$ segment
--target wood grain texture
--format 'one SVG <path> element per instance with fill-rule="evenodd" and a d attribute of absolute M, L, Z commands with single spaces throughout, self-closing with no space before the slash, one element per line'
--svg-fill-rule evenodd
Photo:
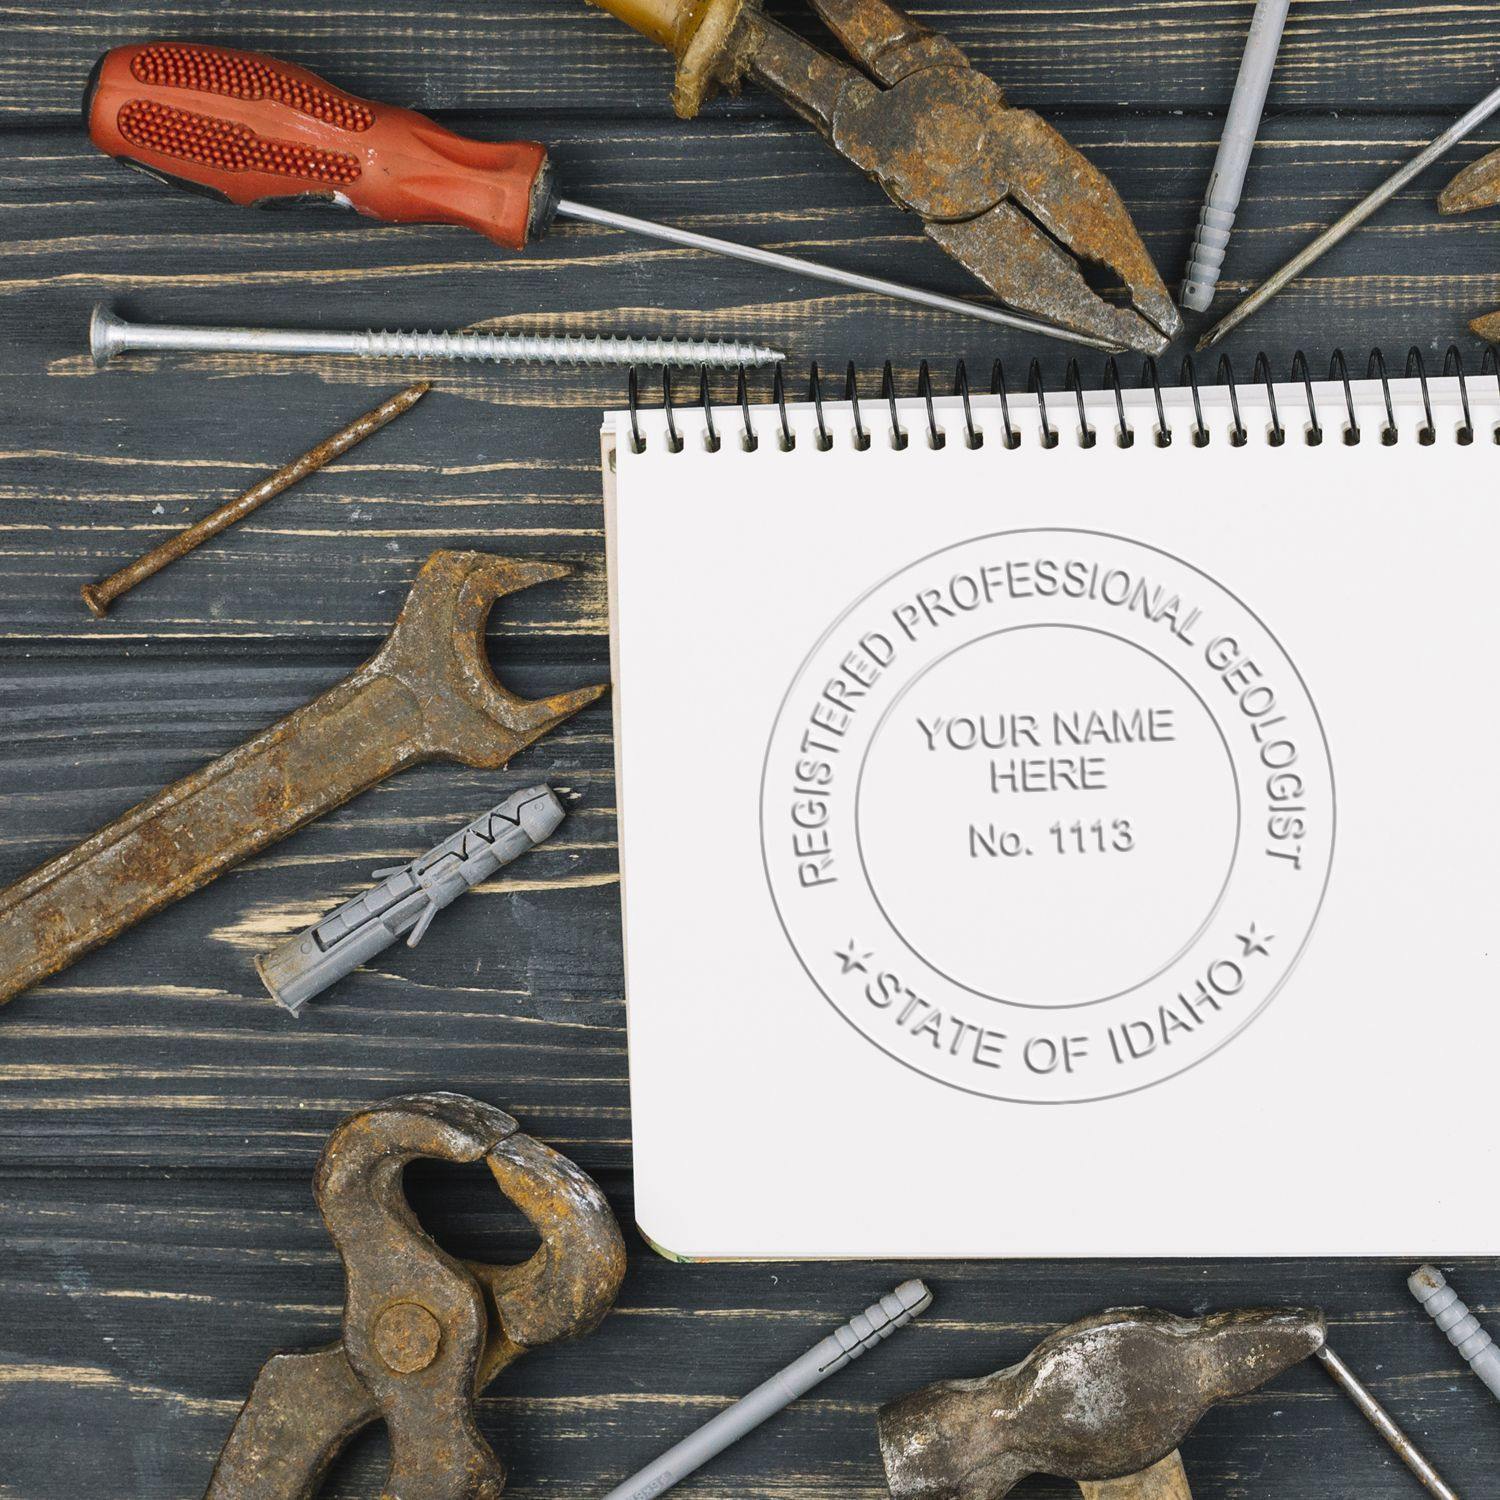
<path fill-rule="evenodd" d="M 377 0 L 330 0 L 326 4 L 231 6 L 204 0 L 157 6 L 141 0 L 12 0 L 3 13 L 12 48 L 0 65 L 0 111 L 22 122 L 72 119 L 95 55 L 112 46 L 161 36 L 221 41 L 292 57 L 352 90 L 431 110 L 482 111 L 509 119 L 587 113 L 609 120 L 668 118 L 669 55 L 581 0 L 449 0 L 443 4 L 394 7 Z M 1222 109 L 1232 88 L 1251 7 L 1250 0 L 1173 0 L 1173 4 L 1094 0 L 951 0 L 912 8 L 953 38 L 1021 103 L 1052 112 L 1106 106 L 1134 111 Z M 1493 58 L 1500 39 L 1500 7 L 1491 0 L 1299 0 L 1290 17 L 1270 107 L 1281 110 L 1442 110 L 1456 115 L 1493 86 Z M 773 0 L 768 8 L 816 40 L 827 41 L 796 0 Z M 718 116 L 781 111 L 762 94 L 713 104 Z"/>
<path fill-rule="evenodd" d="M 0 266 L 0 581 L 0 638 L 48 649 L 110 653 L 147 640 L 193 650 L 211 641 L 376 641 L 420 561 L 436 546 L 464 544 L 559 557 L 580 567 L 576 580 L 511 602 L 505 614 L 553 651 L 603 653 L 602 542 L 593 441 L 601 408 L 622 402 L 623 374 L 515 367 L 433 366 L 439 391 L 398 426 L 129 598 L 102 625 L 85 620 L 75 590 L 254 480 L 409 378 L 411 365 L 212 357 L 133 358 L 96 373 L 83 350 L 89 307 L 103 297 L 141 319 L 351 327 L 385 325 L 757 336 L 787 349 L 795 394 L 811 360 L 836 375 L 854 358 L 873 396 L 881 360 L 892 356 L 909 391 L 919 358 L 931 358 L 942 380 L 960 355 L 982 386 L 996 356 L 1020 385 L 1033 355 L 1060 387 L 1069 347 L 609 232 L 566 226 L 525 256 L 506 256 L 460 231 L 374 227 L 332 212 L 241 214 L 164 190 L 95 156 L 73 131 L 0 134 L 0 238 L 12 248 Z M 609 130 L 576 122 L 550 128 L 566 178 L 580 197 L 959 294 L 978 289 L 870 185 L 794 124 L 695 126 L 690 153 L 677 126 Z M 1477 369 L 1480 347 L 1464 331 L 1469 315 L 1500 302 L 1500 214 L 1440 220 L 1428 189 L 1408 191 L 1225 345 L 1242 380 L 1265 347 L 1283 375 L 1299 346 L 1319 368 L 1337 346 L 1361 365 L 1368 344 L 1381 343 L 1397 361 L 1415 343 L 1435 366 L 1455 339 Z M 1254 283 L 1441 127 L 1437 117 L 1321 120 L 1277 123 L 1257 157 L 1219 304 Z M 1070 122 L 1070 136 L 1114 177 L 1163 268 L 1181 264 L 1215 142 L 1211 126 L 1183 118 L 1094 116 Z M 1457 162 L 1500 143 L 1499 128 L 1465 146 Z M 1079 350 L 1092 382 L 1103 362 Z M 727 376 L 715 382 L 716 400 L 733 395 Z M 1177 356 L 1166 357 L 1163 378 L 1177 379 Z"/>
<path fill-rule="evenodd" d="M 336 1336 L 342 1283 L 305 1184 L 280 1178 L 242 1177 L 240 1201 L 205 1202 L 204 1179 L 92 1177 L 19 1181 L 0 1208 L 0 1232 L 9 1250 L 0 1280 L 7 1306 L 29 1332 L 26 1356 L 0 1359 L 0 1430 L 55 1433 L 7 1463 L 11 1494 L 196 1494 L 259 1364 L 271 1349 L 309 1347 Z M 1193 1310 L 1241 1302 L 1266 1291 L 1328 1307 L 1337 1348 L 1436 1456 L 1461 1494 L 1490 1494 L 1493 1409 L 1479 1382 L 1452 1372 L 1440 1336 L 1409 1301 L 1351 1293 L 1347 1268 L 1331 1264 L 1202 1262 L 1191 1267 L 1150 1264 L 913 1265 L 942 1291 L 919 1323 L 784 1414 L 682 1487 L 684 1496 L 753 1498 L 825 1495 L 874 1500 L 884 1493 L 872 1430 L 876 1406 L 908 1387 L 961 1372 L 982 1373 L 1019 1359 L 1052 1327 L 1108 1303 L 1136 1300 Z M 504 1376 L 480 1406 L 482 1429 L 510 1463 L 515 1497 L 598 1495 L 887 1288 L 891 1267 L 842 1265 L 668 1266 L 632 1239 L 633 1266 L 615 1314 L 588 1341 L 537 1352 Z M 1319 1368 L 1309 1362 L 1260 1392 L 1211 1411 L 1184 1449 L 1196 1496 L 1404 1500 L 1413 1483 Z M 416 1170 L 411 1193 L 426 1221 L 455 1254 L 496 1260 L 525 1256 L 527 1243 L 480 1171 Z M 383 1448 L 372 1440 L 355 1449 L 325 1494 L 350 1498 L 375 1494 Z M 1361 1267 L 1365 1286 L 1398 1287 L 1403 1268 L 1383 1261 Z M 630 1209 L 626 1174 L 604 1173 L 603 1183 L 622 1215 Z M 1454 1278 L 1477 1292 L 1495 1284 L 1480 1265 L 1461 1264 Z M 1051 1500 L 1078 1493 L 1058 1482 L 1029 1480 L 1025 1495 Z M 331 1111 L 309 1109 L 319 1130 L 333 1121 Z M 93 1440 L 69 1445 L 64 1435 L 88 1430 Z"/>
<path fill-rule="evenodd" d="M 262 727 L 353 669 L 384 636 L 419 564 L 437 546 L 468 546 L 569 561 L 570 579 L 505 602 L 491 637 L 498 670 L 522 693 L 580 685 L 608 671 L 597 421 L 624 393 L 619 373 L 446 367 L 433 398 L 367 446 L 92 622 L 76 591 L 408 381 L 410 367 L 208 359 L 136 361 L 96 374 L 82 352 L 89 305 L 106 297 L 136 317 L 339 327 L 392 324 L 758 336 L 787 348 L 795 376 L 857 360 L 871 394 L 887 356 L 909 390 L 919 361 L 965 359 L 980 386 L 998 355 L 1017 386 L 1034 356 L 1060 386 L 1067 348 L 604 232 L 568 226 L 521 258 L 447 229 L 384 229 L 328 214 L 241 215 L 161 189 L 94 156 L 76 129 L 77 95 L 100 49 L 150 35 L 202 36 L 294 55 L 352 88 L 424 108 L 475 134 L 546 139 L 573 197 L 961 294 L 979 290 L 870 185 L 764 95 L 720 101 L 693 126 L 669 118 L 666 56 L 576 0 L 431 5 L 12 0 L 0 26 L 0 884 Z M 597 1175 L 628 1225 L 630 1141 L 609 710 L 597 706 L 497 775 L 430 766 L 394 779 L 0 1010 L 0 1498 L 196 1495 L 263 1358 L 333 1336 L 342 1287 L 308 1184 L 326 1134 L 344 1111 L 411 1088 L 453 1087 L 502 1105 Z M 983 1373 L 1019 1358 L 1051 1327 L 1109 1304 L 1152 1303 L 1187 1313 L 1236 1303 L 1309 1302 L 1329 1308 L 1338 1347 L 1467 1497 L 1493 1494 L 1500 1453 L 1493 1403 L 1404 1292 L 1404 1263 L 1304 1262 L 668 1266 L 631 1235 L 632 1265 L 618 1314 L 589 1341 L 529 1357 L 481 1405 L 483 1428 L 511 1463 L 516 1497 L 597 1495 L 906 1274 L 927 1274 L 940 1298 L 923 1321 L 682 1487 L 691 1500 L 879 1500 L 872 1415 L 879 1402 L 937 1376 Z M 1249 16 L 1250 3 L 951 0 L 923 10 L 1025 103 L 1045 110 L 1116 182 L 1170 281 L 1183 262 Z M 1218 305 L 1271 269 L 1491 86 L 1500 5 L 1298 0 Z M 1260 315 L 1228 349 L 1242 380 L 1264 346 L 1284 371 L 1293 349 L 1443 353 L 1480 309 L 1500 304 L 1499 214 L 1438 220 L 1439 167 Z M 544 777 L 583 794 L 560 835 L 440 920 L 417 953 L 397 948 L 292 1021 L 259 988 L 251 957 L 515 789 Z M 1320 1371 L 1311 1366 L 1211 1414 L 1185 1448 L 1197 1500 L 1406 1500 L 1415 1484 Z M 497 1260 L 524 1256 L 526 1239 L 482 1173 L 416 1169 L 411 1191 L 425 1220 L 456 1253 Z M 341 1500 L 377 1492 L 384 1440 L 358 1444 L 327 1489 Z M 1492 1326 L 1500 1324 L 1500 1259 L 1459 1265 L 1454 1283 Z M 1187 1196 L 1166 1143 L 1141 1165 L 1141 1192 Z M 709 826 L 716 790 L 704 747 L 685 748 Z M 1454 154 L 1451 170 L 1500 142 L 1492 126 Z M 1035 1480 L 1024 1493 L 1055 1500 L 1077 1491 Z M 1004 1155 L 995 1155 L 988 1188 L 1005 1193 Z M 1412 1225 L 1413 1256 L 1441 1253 Z"/>

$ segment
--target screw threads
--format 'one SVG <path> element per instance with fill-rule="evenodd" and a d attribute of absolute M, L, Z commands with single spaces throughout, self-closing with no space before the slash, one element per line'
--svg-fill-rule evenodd
<path fill-rule="evenodd" d="M 1414 1296 L 1491 1392 L 1500 1398 L 1500 1348 L 1474 1315 L 1448 1284 L 1441 1272 L 1431 1265 L 1424 1265 L 1409 1277 L 1408 1286 Z"/>
<path fill-rule="evenodd" d="M 773 351 L 736 341 L 602 336 L 550 336 L 427 331 L 371 330 L 361 335 L 361 357 L 593 366 L 650 365 L 757 365 L 770 362 Z"/>
<path fill-rule="evenodd" d="M 785 359 L 783 351 L 737 340 L 475 333 L 463 331 L 378 330 L 354 331 L 292 330 L 238 327 L 216 328 L 129 323 L 101 304 L 94 309 L 90 325 L 90 347 L 96 365 L 102 367 L 118 356 L 132 352 L 318 356 L 525 363 L 570 366 L 625 366 L 644 365 L 727 368 L 777 365 Z"/>

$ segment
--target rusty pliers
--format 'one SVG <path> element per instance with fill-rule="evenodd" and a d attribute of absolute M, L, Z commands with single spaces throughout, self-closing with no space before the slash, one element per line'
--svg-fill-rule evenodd
<path fill-rule="evenodd" d="M 329 1466 L 355 1432 L 383 1417 L 389 1431 L 391 1459 L 383 1500 L 497 1500 L 505 1486 L 505 1470 L 475 1425 L 475 1398 L 496 1375 L 530 1349 L 590 1331 L 611 1308 L 625 1269 L 625 1251 L 618 1225 L 597 1186 L 571 1162 L 522 1132 L 509 1114 L 459 1094 L 404 1096 L 350 1116 L 331 1134 L 314 1179 L 317 1202 L 345 1267 L 347 1286 L 342 1339 L 318 1351 L 274 1355 L 263 1368 L 214 1470 L 205 1500 L 312 1500 Z M 403 1195 L 402 1170 L 416 1157 L 486 1163 L 500 1188 L 538 1231 L 542 1247 L 524 1264 L 501 1267 L 455 1261 L 422 1232 Z"/>
<path fill-rule="evenodd" d="M 1010 306 L 1124 348 L 1158 354 L 1181 329 L 1181 319 L 1124 205 L 1108 179 L 1036 114 L 1007 105 L 1001 87 L 973 68 L 958 47 L 885 0 L 809 0 L 860 68 L 831 56 L 764 15 L 759 0 L 592 0 L 673 52 L 679 63 L 673 101 L 679 115 L 690 119 L 716 87 L 736 88 L 746 76 L 771 89 L 820 132 L 838 152 L 874 178 L 894 202 L 922 217 L 927 234 Z M 1136 311 L 1109 304 L 1090 288 L 1074 257 L 1106 266 L 1122 279 Z"/>

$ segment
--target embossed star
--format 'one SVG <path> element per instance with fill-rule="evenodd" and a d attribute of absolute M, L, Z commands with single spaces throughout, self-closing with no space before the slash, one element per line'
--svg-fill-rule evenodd
<path fill-rule="evenodd" d="M 1260 936 L 1256 923 L 1251 922 L 1248 933 L 1235 934 L 1242 945 L 1242 956 L 1247 957 L 1254 955 L 1269 956 L 1269 944 L 1275 940 L 1275 935 Z"/>
<path fill-rule="evenodd" d="M 846 950 L 835 953 L 842 966 L 843 976 L 855 971 L 868 973 L 867 961 L 874 956 L 872 952 L 860 952 L 855 941 L 851 939 Z"/>

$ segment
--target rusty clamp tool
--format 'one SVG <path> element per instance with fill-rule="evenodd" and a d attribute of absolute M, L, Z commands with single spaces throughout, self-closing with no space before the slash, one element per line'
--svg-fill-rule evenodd
<path fill-rule="evenodd" d="M 498 598 L 567 574 L 566 567 L 478 553 L 439 551 L 422 568 L 392 633 L 376 654 L 347 679 L 238 748 L 181 780 L 0 892 L 0 1004 L 141 920 L 207 883 L 232 866 L 395 773 L 425 761 L 446 760 L 493 770 L 607 691 L 598 685 L 527 702 L 496 681 L 484 643 L 490 610 Z"/>
<path fill-rule="evenodd" d="M 323 1153 L 315 1178 L 315 1198 L 345 1267 L 347 1288 L 341 1340 L 314 1352 L 274 1355 L 264 1366 L 216 1465 L 205 1500 L 310 1500 L 336 1456 L 355 1433 L 379 1418 L 388 1425 L 391 1453 L 385 1500 L 495 1500 L 504 1490 L 506 1471 L 476 1426 L 476 1395 L 526 1351 L 592 1330 L 612 1307 L 626 1265 L 619 1226 L 596 1185 L 572 1163 L 525 1134 L 508 1114 L 462 1095 L 437 1093 L 397 1098 L 349 1117 L 336 1128 Z M 402 1169 L 419 1156 L 459 1163 L 485 1161 L 504 1195 L 520 1209 L 541 1237 L 541 1248 L 524 1264 L 501 1267 L 453 1260 L 420 1229 L 402 1193 Z"/>
<path fill-rule="evenodd" d="M 838 152 L 875 179 L 894 202 L 922 217 L 927 234 L 1011 307 L 1118 347 L 1159 354 L 1182 327 L 1177 311 L 1119 196 L 1107 178 L 1038 115 L 1008 105 L 999 86 L 971 66 L 959 47 L 884 0 L 810 0 L 814 9 L 865 72 L 811 45 L 763 13 L 758 0 L 593 0 L 620 19 L 671 50 L 679 62 L 673 101 L 678 114 L 691 119 L 716 86 L 734 88 L 747 76 L 776 93 L 821 133 Z M 1136 311 L 1113 306 L 1092 290 L 1072 256 L 1104 265 L 1123 279 Z"/>

